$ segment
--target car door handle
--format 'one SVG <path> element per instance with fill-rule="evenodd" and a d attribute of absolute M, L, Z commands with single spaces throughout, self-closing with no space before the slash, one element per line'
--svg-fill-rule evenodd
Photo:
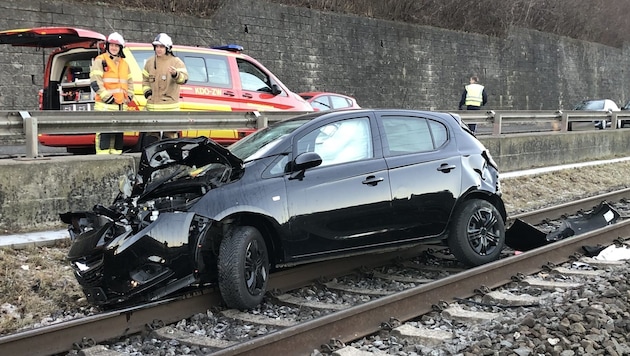
<path fill-rule="evenodd" d="M 235 96 L 234 92 L 230 91 L 225 91 L 224 90 L 223 95 L 228 96 L 234 97 Z"/>
<path fill-rule="evenodd" d="M 244 98 L 250 98 L 250 99 L 254 97 L 250 94 L 246 93 L 242 95 Z"/>
<path fill-rule="evenodd" d="M 450 165 L 445 163 L 441 165 L 436 169 L 444 173 L 451 173 L 449 172 L 457 167 L 453 165 Z"/>
<path fill-rule="evenodd" d="M 381 177 L 369 176 L 363 181 L 362 180 L 362 184 L 368 185 L 375 186 L 380 182 L 381 182 L 385 179 Z"/>

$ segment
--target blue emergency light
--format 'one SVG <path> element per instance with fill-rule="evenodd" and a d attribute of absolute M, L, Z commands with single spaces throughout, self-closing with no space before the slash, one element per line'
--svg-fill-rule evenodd
<path fill-rule="evenodd" d="M 211 48 L 213 49 L 224 50 L 232 52 L 242 52 L 244 48 L 242 46 L 234 44 L 227 44 L 229 45 L 217 46 Z"/>

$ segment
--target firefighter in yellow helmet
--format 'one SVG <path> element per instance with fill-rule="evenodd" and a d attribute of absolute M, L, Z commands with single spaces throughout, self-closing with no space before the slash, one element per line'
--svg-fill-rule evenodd
<path fill-rule="evenodd" d="M 127 111 L 127 105 L 133 98 L 133 79 L 123 52 L 125 41 L 119 33 L 115 32 L 108 36 L 105 45 L 105 52 L 95 58 L 92 64 L 90 75 L 91 86 L 96 95 L 95 98 L 94 110 L 103 111 Z M 97 133 L 95 139 L 96 154 L 118 154 L 122 153 L 123 145 L 123 133 Z"/>
<path fill-rule="evenodd" d="M 143 83 L 142 87 L 144 96 L 147 100 L 146 107 L 147 111 L 179 111 L 179 106 L 180 86 L 188 81 L 188 73 L 185 65 L 182 60 L 174 55 L 172 51 L 173 43 L 170 37 L 166 33 L 161 33 L 157 35 L 152 43 L 154 49 L 155 55 L 147 60 L 142 73 Z M 163 132 L 164 138 L 172 138 L 177 137 L 177 132 Z M 152 135 L 157 136 L 154 132 Z"/>

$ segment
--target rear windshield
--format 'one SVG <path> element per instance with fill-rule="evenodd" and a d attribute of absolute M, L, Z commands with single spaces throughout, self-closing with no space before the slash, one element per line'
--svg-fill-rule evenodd
<path fill-rule="evenodd" d="M 575 110 L 603 110 L 604 108 L 604 101 L 586 101 L 581 103 L 576 106 Z"/>

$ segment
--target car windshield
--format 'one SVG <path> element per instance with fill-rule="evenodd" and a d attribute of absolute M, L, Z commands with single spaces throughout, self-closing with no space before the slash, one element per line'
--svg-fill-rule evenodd
<path fill-rule="evenodd" d="M 276 145 L 279 139 L 292 132 L 299 127 L 311 120 L 310 116 L 309 118 L 294 120 L 280 122 L 249 135 L 228 147 L 228 148 L 232 153 L 244 161 L 248 161 L 262 157 L 272 148 Z"/>

